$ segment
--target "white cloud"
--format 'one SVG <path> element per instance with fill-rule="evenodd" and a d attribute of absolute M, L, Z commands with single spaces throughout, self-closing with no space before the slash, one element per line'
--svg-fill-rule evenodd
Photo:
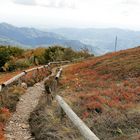
<path fill-rule="evenodd" d="M 51 8 L 69 8 L 74 9 L 75 7 L 75 0 L 14 0 L 12 1 L 16 4 L 27 5 L 41 6 Z"/>
<path fill-rule="evenodd" d="M 140 1 L 138 0 L 123 0 L 122 3 L 122 4 L 127 5 L 134 5 L 136 6 L 140 5 Z"/>
<path fill-rule="evenodd" d="M 55 27 L 108 27 L 131 28 L 139 28 L 140 30 L 140 22 L 139 18 L 140 12 L 140 0 L 5 0 L 1 0 L 0 3 L 0 22 L 6 21 L 10 23 L 19 25 L 24 26 L 28 26 L 28 25 L 32 26 Z M 30 6 L 25 6 L 28 5 Z M 8 11 L 7 9 L 8 6 Z"/>
<path fill-rule="evenodd" d="M 34 0 L 13 0 L 13 2 L 17 4 L 28 5 L 36 5 L 36 1 Z"/>
<path fill-rule="evenodd" d="M 36 0 L 38 5 L 47 7 L 52 8 L 73 8 L 71 9 L 75 8 L 75 5 L 74 0 Z"/>

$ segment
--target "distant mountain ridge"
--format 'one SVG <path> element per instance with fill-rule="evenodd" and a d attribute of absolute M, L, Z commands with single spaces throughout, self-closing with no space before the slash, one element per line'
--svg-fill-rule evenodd
<path fill-rule="evenodd" d="M 115 50 L 115 40 L 116 36 L 118 37 L 117 46 L 117 50 L 122 50 L 135 47 L 140 45 L 140 31 L 136 31 L 128 30 L 113 28 L 104 29 L 100 28 L 89 28 L 85 29 L 75 28 L 60 28 L 56 29 L 40 30 L 33 28 L 19 27 L 21 28 L 5 23 L 1 23 L 0 26 L 0 44 L 3 45 L 13 45 L 26 47 L 30 47 L 34 48 L 35 47 L 42 46 L 47 47 L 51 45 L 62 45 L 66 47 L 71 47 L 76 50 L 78 50 L 82 48 L 88 48 L 90 52 L 94 53 L 95 54 L 103 54 L 109 52 L 111 52 Z"/>
<path fill-rule="evenodd" d="M 101 28 L 89 28 L 85 29 L 75 28 L 59 28 L 57 29 L 52 29 L 48 31 L 50 31 L 59 34 L 68 38 L 69 39 L 75 39 L 81 41 L 82 43 L 89 44 L 92 46 L 93 46 L 94 50 L 96 49 L 96 50 L 101 52 L 103 53 L 107 52 L 111 52 L 115 50 L 115 40 L 116 36 L 118 37 L 117 46 L 117 50 L 122 50 L 135 47 L 140 45 L 140 31 L 136 31 L 123 29 L 113 28 L 105 28 L 107 29 Z"/>
<path fill-rule="evenodd" d="M 69 39 L 66 38 L 60 35 L 55 33 L 42 31 L 34 28 L 30 28 L 22 27 L 21 28 L 17 27 L 14 26 L 6 23 L 1 23 L 0 26 L 0 44 L 3 45 L 17 45 L 26 47 L 30 46 L 31 47 L 41 46 L 58 45 L 62 45 L 66 47 L 71 47 L 75 49 L 76 50 L 78 50 L 82 48 L 92 48 L 92 46 L 84 44 L 77 40 Z"/>

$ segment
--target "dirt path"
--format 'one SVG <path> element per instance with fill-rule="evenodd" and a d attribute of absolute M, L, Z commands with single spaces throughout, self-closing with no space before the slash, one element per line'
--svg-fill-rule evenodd
<path fill-rule="evenodd" d="M 6 132 L 5 136 L 7 139 L 8 140 L 27 140 L 32 139 L 30 132 L 29 127 L 28 121 L 29 117 L 30 114 L 37 105 L 38 103 L 38 101 L 42 93 L 43 87 L 43 82 L 39 83 L 38 83 L 32 87 L 28 88 L 26 92 L 23 96 L 21 96 L 20 100 L 17 105 L 16 111 L 12 116 L 6 126 Z"/>
<path fill-rule="evenodd" d="M 43 84 L 45 80 L 41 82 L 36 84 L 32 87 L 29 87 L 24 95 L 21 96 L 20 100 L 17 105 L 16 110 L 16 111 L 12 116 L 6 125 L 5 131 L 5 136 L 7 140 L 31 140 L 35 139 L 31 136 L 30 129 L 29 125 L 28 120 L 30 116 L 30 114 L 34 109 L 37 105 L 40 98 L 42 94 L 43 88 Z M 55 69 L 53 69 L 52 74 L 51 76 L 55 74 Z"/>

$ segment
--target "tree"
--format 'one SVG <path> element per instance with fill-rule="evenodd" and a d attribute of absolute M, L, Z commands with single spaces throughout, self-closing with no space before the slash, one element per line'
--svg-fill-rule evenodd
<path fill-rule="evenodd" d="M 64 57 L 63 55 L 64 60 L 73 60 L 76 56 L 76 52 L 73 50 L 71 49 L 73 48 L 66 48 L 64 52 Z"/>
<path fill-rule="evenodd" d="M 60 46 L 51 46 L 53 47 L 48 47 L 50 48 L 46 49 L 44 55 L 46 62 L 55 61 L 62 60 L 64 55 L 64 50 L 66 49 Z"/>
<path fill-rule="evenodd" d="M 42 48 L 40 47 L 33 50 L 33 55 L 35 64 L 45 64 L 45 60 L 44 55 L 46 48 Z"/>
<path fill-rule="evenodd" d="M 10 63 L 12 67 L 14 66 L 16 59 L 17 58 L 21 57 L 24 51 L 23 49 L 17 47 L 7 46 L 0 46 L 0 70 L 1 70 L 5 67 L 9 66 Z M 12 60 L 11 61 L 11 62 L 8 61 Z"/>
<path fill-rule="evenodd" d="M 10 61 L 10 56 L 7 48 L 3 46 L 0 46 L 0 69 L 9 59 Z"/>
<path fill-rule="evenodd" d="M 17 47 L 7 46 L 9 47 L 6 47 L 10 56 L 17 57 L 21 57 L 23 55 L 24 49 Z"/>

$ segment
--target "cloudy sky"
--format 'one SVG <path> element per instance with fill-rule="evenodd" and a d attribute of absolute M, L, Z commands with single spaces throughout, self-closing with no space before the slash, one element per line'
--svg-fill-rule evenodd
<path fill-rule="evenodd" d="M 25 26 L 42 28 L 46 28 L 69 27 L 73 27 L 88 28 L 101 27 L 105 28 L 112 27 L 125 28 L 137 30 L 140 30 L 140 17 L 139 19 L 140 11 L 140 0 L 0 0 L 0 22 L 6 22 L 14 25 L 21 26 Z"/>

